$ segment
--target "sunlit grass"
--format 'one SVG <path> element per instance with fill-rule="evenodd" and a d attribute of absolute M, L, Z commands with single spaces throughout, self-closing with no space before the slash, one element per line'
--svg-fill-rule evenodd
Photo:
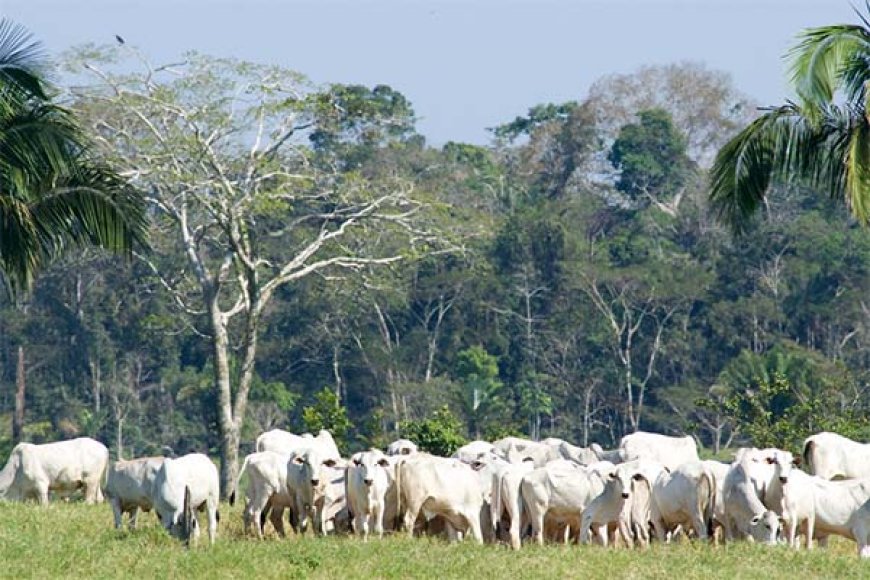
<path fill-rule="evenodd" d="M 161 530 L 153 514 L 140 514 L 140 528 L 133 533 L 114 531 L 110 507 L 57 503 L 44 508 L 30 504 L 0 504 L 0 578 L 126 578 L 130 577 L 287 578 L 301 577 L 454 578 L 664 578 L 681 580 L 719 578 L 801 578 L 870 578 L 870 563 L 858 561 L 852 542 L 836 541 L 826 550 L 795 552 L 784 547 L 771 548 L 746 544 L 713 547 L 695 542 L 653 547 L 648 550 L 603 549 L 596 546 L 527 546 L 515 553 L 502 546 L 479 546 L 470 542 L 452 545 L 436 539 L 407 539 L 404 534 L 365 544 L 353 537 L 292 537 L 282 540 L 271 535 L 263 541 L 242 536 L 240 508 L 222 505 L 218 544 L 209 548 L 205 532 L 198 547 L 188 550 Z"/>

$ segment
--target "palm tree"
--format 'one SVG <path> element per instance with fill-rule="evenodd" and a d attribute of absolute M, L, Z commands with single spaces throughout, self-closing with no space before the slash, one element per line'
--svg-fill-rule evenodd
<path fill-rule="evenodd" d="M 870 81 L 870 22 L 859 13 L 860 25 L 833 25 L 804 30 L 788 56 L 791 62 L 791 82 L 798 96 L 796 101 L 769 109 L 724 146 L 718 153 L 712 169 L 710 201 L 723 221 L 740 230 L 763 201 L 771 182 L 790 183 L 799 182 L 828 193 L 846 204 L 853 216 L 863 225 L 870 223 L 870 126 L 867 85 Z"/>
<path fill-rule="evenodd" d="M 45 60 L 41 45 L 33 40 L 27 30 L 3 18 L 0 22 L 0 274 L 13 291 L 28 289 L 37 271 L 51 259 L 70 247 L 93 245 L 128 254 L 135 243 L 145 241 L 146 222 L 143 198 L 116 174 L 92 156 L 88 141 L 70 111 L 50 102 L 49 86 L 44 77 Z"/>

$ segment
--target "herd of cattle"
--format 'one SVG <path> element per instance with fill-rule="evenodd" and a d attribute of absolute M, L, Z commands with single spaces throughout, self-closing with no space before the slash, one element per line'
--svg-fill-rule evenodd
<path fill-rule="evenodd" d="M 352 531 L 362 536 L 403 529 L 408 533 L 443 534 L 453 540 L 469 535 L 479 542 L 505 542 L 517 550 L 526 541 L 620 542 L 628 546 L 647 545 L 652 536 L 664 543 L 679 535 L 718 540 L 720 532 L 726 541 L 747 540 L 772 544 L 784 541 L 797 549 L 801 532 L 808 548 L 834 534 L 855 540 L 861 557 L 870 557 L 870 446 L 827 432 L 808 437 L 799 458 L 781 449 L 739 448 L 732 464 L 699 459 L 695 440 L 642 432 L 625 435 L 618 449 L 606 451 L 596 444 L 586 449 L 555 438 L 538 442 L 512 437 L 493 442 L 475 441 L 459 449 L 450 459 L 419 452 L 413 441 L 397 440 L 384 451 L 372 449 L 343 460 L 329 431 L 300 435 L 274 429 L 257 437 L 257 451 L 245 457 L 236 487 L 246 479 L 244 527 L 262 536 L 267 519 L 283 537 L 285 513 L 296 533 L 312 528 L 318 534 Z M 200 535 L 196 511 L 207 512 L 209 538 L 213 544 L 218 530 L 219 477 L 216 467 L 207 456 L 196 453 L 177 458 L 151 457 L 109 463 L 108 449 L 94 439 L 82 438 L 43 445 L 18 444 L 0 474 L 0 499 L 48 501 L 50 490 L 63 495 L 81 489 L 87 502 L 110 501 L 117 529 L 122 527 L 122 514 L 129 513 L 129 526 L 134 529 L 138 512 L 154 509 L 165 529 L 187 541 Z"/>

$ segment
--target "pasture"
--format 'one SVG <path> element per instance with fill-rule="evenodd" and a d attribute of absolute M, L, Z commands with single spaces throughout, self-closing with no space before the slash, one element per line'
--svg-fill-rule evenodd
<path fill-rule="evenodd" d="M 665 578 L 682 580 L 720 578 L 839 578 L 870 578 L 870 562 L 859 562 L 852 542 L 833 540 L 829 549 L 796 552 L 781 546 L 772 548 L 743 543 L 717 547 L 689 542 L 665 546 L 655 544 L 647 550 L 604 549 L 598 546 L 525 546 L 517 553 L 503 547 L 470 543 L 449 544 L 441 540 L 395 536 L 364 543 L 353 537 L 290 537 L 283 540 L 272 537 L 262 541 L 242 536 L 240 506 L 222 505 L 218 543 L 210 548 L 204 534 L 198 547 L 188 550 L 161 530 L 153 514 L 140 514 L 140 528 L 133 532 L 113 530 L 111 510 L 106 504 L 91 506 L 75 503 L 53 503 L 45 508 L 34 504 L 4 503 L 0 505 L 0 578 L 128 578 L 132 577 L 223 578 L 403 578 L 414 577 L 437 578 Z"/>

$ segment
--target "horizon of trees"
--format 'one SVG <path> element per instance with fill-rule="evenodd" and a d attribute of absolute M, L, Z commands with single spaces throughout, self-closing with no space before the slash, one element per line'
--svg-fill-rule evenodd
<path fill-rule="evenodd" d="M 841 428 L 867 438 L 870 238 L 841 205 L 804 184 L 773 183 L 762 214 L 738 238 L 720 224 L 708 202 L 711 154 L 753 118 L 754 106 L 724 74 L 693 62 L 654 67 L 602 79 L 579 101 L 531 105 L 528 113 L 493 128 L 491 146 L 451 142 L 434 149 L 416 132 L 413 104 L 389 86 L 314 85 L 292 71 L 191 54 L 184 66 L 134 68 L 123 60 L 125 48 L 84 47 L 66 59 L 77 81 L 67 90 L 66 101 L 102 146 L 106 160 L 152 199 L 152 246 L 130 263 L 91 250 L 59 260 L 37 280 L 23 310 L 5 296 L 0 317 L 0 419 L 12 415 L 15 379 L 26 378 L 24 439 L 37 442 L 89 434 L 106 442 L 116 456 L 194 450 L 222 454 L 230 431 L 238 450 L 249 451 L 258 432 L 272 428 L 338 427 L 345 452 L 412 433 L 456 444 L 458 437 L 494 438 L 509 434 L 614 445 L 623 434 L 638 429 L 694 435 L 713 451 L 756 440 L 792 443 L 808 429 Z M 23 369 L 16 363 L 19 344 L 29 353 Z M 316 246 L 322 235 L 342 231 Z"/>

